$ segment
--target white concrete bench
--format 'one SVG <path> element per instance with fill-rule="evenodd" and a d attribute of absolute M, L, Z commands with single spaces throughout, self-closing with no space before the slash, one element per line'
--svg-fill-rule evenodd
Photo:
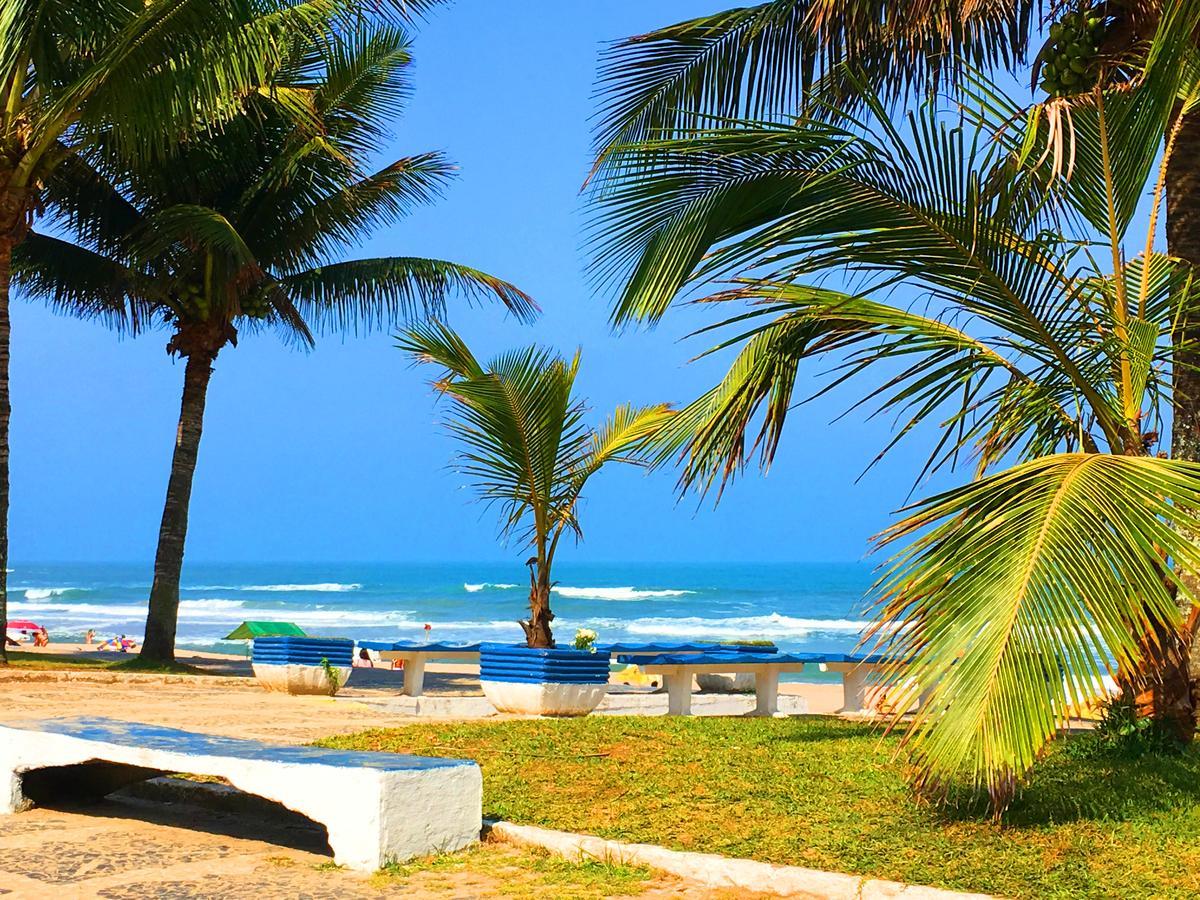
<path fill-rule="evenodd" d="M 382 661 L 391 662 L 400 661 L 404 662 L 402 694 L 415 697 L 422 696 L 426 663 L 432 658 L 461 661 L 470 661 L 478 663 L 480 656 L 480 644 L 423 643 L 411 642 L 367 642 L 358 642 L 357 647 L 377 654 Z"/>
<path fill-rule="evenodd" d="M 637 665 L 645 673 L 662 675 L 668 696 L 668 715 L 691 715 L 692 679 L 695 674 L 748 672 L 754 674 L 756 705 L 752 715 L 767 716 L 777 715 L 779 676 L 784 672 L 803 672 L 805 659 L 785 654 L 735 651 L 661 654 L 646 657 L 634 654 L 618 656 L 619 662 Z"/>
<path fill-rule="evenodd" d="M 836 673 L 842 676 L 844 699 L 841 714 L 863 714 L 876 712 L 880 698 L 880 687 L 870 680 L 888 670 L 890 664 L 883 654 L 838 654 L 802 653 L 797 656 L 818 667 L 820 671 Z M 916 701 L 917 708 L 924 706 L 929 694 L 927 690 L 920 693 Z"/>
<path fill-rule="evenodd" d="M 473 761 L 274 745 L 101 718 L 79 718 L 16 722 L 0 725 L 0 814 L 16 813 L 38 802 L 96 800 L 126 785 L 167 773 L 182 772 L 222 777 L 239 789 L 275 801 L 325 826 L 336 863 L 371 872 L 390 862 L 459 849 L 478 840 L 482 822 L 482 780 L 479 768 Z"/>

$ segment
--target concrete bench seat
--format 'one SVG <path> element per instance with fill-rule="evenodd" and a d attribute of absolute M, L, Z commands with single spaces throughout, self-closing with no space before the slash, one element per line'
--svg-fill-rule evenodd
<path fill-rule="evenodd" d="M 755 676 L 756 705 L 752 715 L 769 716 L 778 714 L 778 694 L 779 676 L 784 672 L 802 672 L 806 663 L 802 656 L 777 653 L 747 652 L 739 649 L 699 653 L 671 653 L 651 655 L 623 654 L 618 656 L 618 662 L 636 665 L 646 673 L 662 675 L 668 696 L 668 715 L 691 715 L 692 677 L 697 674 L 750 672 Z"/>
<path fill-rule="evenodd" d="M 281 746 L 102 718 L 69 718 L 0 724 L 0 813 L 13 814 L 39 802 L 95 800 L 132 783 L 165 774 L 181 772 L 222 777 L 241 790 L 275 801 L 325 826 L 335 862 L 358 870 L 373 871 L 388 863 L 463 848 L 478 840 L 482 822 L 482 779 L 479 767 L 472 761 L 380 753 L 347 752 L 310 747 Z"/>
<path fill-rule="evenodd" d="M 390 662 L 404 661 L 402 694 L 409 696 L 422 696 L 426 664 L 431 658 L 479 662 L 481 644 L 477 643 L 412 642 L 387 642 L 359 641 L 357 647 L 376 652 L 381 660 Z"/>

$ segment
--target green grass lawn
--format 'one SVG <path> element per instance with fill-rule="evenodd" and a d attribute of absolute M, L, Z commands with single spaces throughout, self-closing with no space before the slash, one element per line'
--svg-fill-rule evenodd
<path fill-rule="evenodd" d="M 110 656 L 74 656 L 10 649 L 8 655 L 9 665 L 15 668 L 46 670 L 108 670 L 118 672 L 209 675 L 216 674 L 197 667 L 181 664 L 163 664 L 144 662 L 134 654 L 123 654 L 115 653 Z"/>
<path fill-rule="evenodd" d="M 484 770 L 484 814 L 517 822 L 661 845 L 1015 897 L 1200 897 L 1200 753 L 1129 760 L 1098 750 L 1083 754 L 1087 736 L 1050 754 L 999 826 L 976 803 L 942 807 L 917 802 L 903 781 L 896 741 L 867 726 L 819 716 L 785 719 L 588 717 L 580 719 L 418 725 L 331 738 L 325 746 L 474 758 Z"/>

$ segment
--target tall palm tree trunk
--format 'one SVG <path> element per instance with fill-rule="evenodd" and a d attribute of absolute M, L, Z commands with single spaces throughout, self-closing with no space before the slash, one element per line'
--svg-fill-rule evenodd
<path fill-rule="evenodd" d="M 158 541 L 144 643 L 139 657 L 156 662 L 174 662 L 174 655 L 179 603 L 179 589 L 187 529 L 190 498 L 202 431 L 206 397 L 216 353 L 197 350 L 188 354 L 177 436 Z"/>
<path fill-rule="evenodd" d="M 1200 118 L 1192 116 L 1185 119 L 1168 164 L 1166 227 L 1169 253 L 1200 267 Z M 1177 336 L 1173 370 L 1173 419 L 1171 457 L 1200 462 L 1200 351 L 1200 310 L 1190 310 Z M 1188 627 L 1176 652 L 1172 671 L 1165 673 L 1163 686 L 1156 701 L 1156 715 L 1165 716 L 1175 722 L 1182 736 L 1189 739 L 1193 736 L 1200 707 L 1200 641 L 1196 640 L 1194 612 L 1188 602 L 1181 600 L 1181 612 Z M 1188 579 L 1187 586 L 1200 597 L 1200 579 Z M 1190 535 L 1194 542 L 1200 535 Z"/>
<path fill-rule="evenodd" d="M 9 427 L 11 411 L 9 388 L 10 322 L 9 307 L 12 251 L 19 239 L 14 233 L 14 228 L 0 232 L 0 623 L 6 626 L 8 613 L 7 600 L 9 479 Z M 7 666 L 8 662 L 5 641 L 0 641 L 0 666 Z"/>

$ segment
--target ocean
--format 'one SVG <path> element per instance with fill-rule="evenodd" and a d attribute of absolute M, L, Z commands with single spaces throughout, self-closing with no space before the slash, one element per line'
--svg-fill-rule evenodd
<path fill-rule="evenodd" d="M 180 647 L 241 652 L 243 644 L 221 640 L 243 620 L 282 620 L 297 623 L 310 634 L 378 640 L 423 639 L 427 623 L 432 639 L 450 641 L 518 641 L 523 635 L 516 621 L 526 610 L 528 580 L 523 566 L 501 563 L 195 564 L 186 565 L 182 585 L 178 638 Z M 863 626 L 862 603 L 875 575 L 866 563 L 734 564 L 564 563 L 556 569 L 557 584 L 552 596 L 557 638 L 568 642 L 578 626 L 596 630 L 600 641 L 769 639 L 785 650 L 851 650 Z M 33 620 L 48 627 L 52 640 L 79 640 L 90 627 L 101 640 L 119 634 L 142 636 L 152 568 L 144 564 L 15 564 L 9 574 L 9 617 Z"/>

